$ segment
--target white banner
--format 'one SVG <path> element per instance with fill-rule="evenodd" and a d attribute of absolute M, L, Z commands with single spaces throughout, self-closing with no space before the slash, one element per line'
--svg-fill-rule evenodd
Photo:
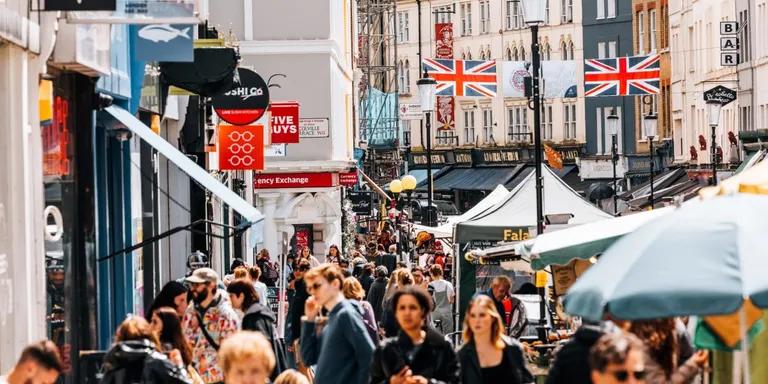
<path fill-rule="evenodd" d="M 545 99 L 577 97 L 577 86 L 576 61 L 542 61 L 542 86 Z M 501 68 L 503 83 L 503 93 L 505 97 L 524 97 L 524 87 L 523 78 L 530 75 L 523 61 L 501 61 Z"/>

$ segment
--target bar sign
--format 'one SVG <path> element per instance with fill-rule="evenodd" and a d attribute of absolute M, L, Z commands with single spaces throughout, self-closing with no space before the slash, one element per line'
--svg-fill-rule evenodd
<path fill-rule="evenodd" d="M 724 21 L 720 23 L 720 32 L 721 36 L 720 40 L 721 56 L 721 66 L 736 66 L 739 62 L 739 53 L 738 22 L 730 21 Z"/>

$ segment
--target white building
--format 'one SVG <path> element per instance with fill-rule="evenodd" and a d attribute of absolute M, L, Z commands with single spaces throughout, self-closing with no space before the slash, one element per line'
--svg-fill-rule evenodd
<path fill-rule="evenodd" d="M 352 60 L 355 2 L 350 0 L 302 0 L 258 1 L 247 0 L 236 2 L 228 2 L 226 7 L 210 7 L 211 24 L 218 26 L 221 32 L 234 34 L 239 43 L 243 66 L 252 68 L 267 81 L 272 75 L 282 74 L 271 81 L 281 86 L 270 88 L 271 101 L 298 101 L 300 105 L 300 120 L 309 118 L 319 121 L 320 131 L 315 137 L 302 137 L 299 144 L 287 144 L 285 156 L 267 157 L 265 173 L 253 177 L 257 179 L 277 181 L 282 187 L 264 187 L 256 190 L 255 204 L 266 217 L 264 231 L 265 243 L 258 248 L 266 248 L 274 256 L 287 250 L 287 246 L 300 242 L 306 242 L 322 261 L 328 246 L 341 243 L 341 208 L 338 175 L 354 168 L 353 155 L 353 135 Z"/>
<path fill-rule="evenodd" d="M 523 21 L 521 4 L 517 1 L 497 0 L 473 0 L 469 1 L 435 0 L 421 3 L 422 54 L 424 58 L 435 58 L 435 23 L 453 22 L 454 32 L 454 59 L 531 61 L 531 31 Z M 527 100 L 520 98 L 504 98 L 502 88 L 502 75 L 498 79 L 498 92 L 495 98 L 480 98 L 460 97 L 456 98 L 455 115 L 456 127 L 454 131 L 434 131 L 433 146 L 437 148 L 456 147 L 487 147 L 512 145 L 530 140 L 529 136 L 518 135 L 512 136 L 509 132 L 533 132 L 533 113 L 527 107 Z M 583 51 L 580 1 L 559 1 L 549 0 L 548 5 L 548 22 L 539 32 L 542 49 L 542 60 L 574 60 L 578 63 L 576 75 L 579 95 L 583 95 Z M 400 73 L 400 103 L 418 103 L 418 93 L 416 82 L 420 77 L 418 54 L 418 2 L 414 0 L 400 0 L 397 4 L 398 20 L 396 24 L 398 40 L 397 54 Z M 585 140 L 584 98 L 580 97 L 572 99 L 545 100 L 545 112 L 542 116 L 542 137 L 545 142 L 568 144 L 583 144 Z M 418 121 L 406 121 L 410 126 L 412 148 L 418 151 L 422 143 Z M 455 7 L 455 14 L 446 13 Z M 449 136 L 457 136 L 457 139 L 445 139 Z"/>
<path fill-rule="evenodd" d="M 736 19 L 740 24 L 741 30 L 739 34 L 740 45 L 740 63 L 737 67 L 739 83 L 738 102 L 739 109 L 738 118 L 740 131 L 754 131 L 768 128 L 768 84 L 763 80 L 768 79 L 768 28 L 768 0 L 736 0 Z M 746 150 L 753 150 L 760 147 L 747 145 Z M 764 141 L 765 136 L 756 132 L 752 132 Z"/>

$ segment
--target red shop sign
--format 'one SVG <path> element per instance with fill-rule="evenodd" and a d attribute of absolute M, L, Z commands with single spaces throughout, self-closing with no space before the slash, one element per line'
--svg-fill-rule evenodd
<path fill-rule="evenodd" d="M 244 126 L 219 125 L 218 129 L 219 133 L 218 136 L 219 170 L 264 170 L 264 129 L 263 125 Z"/>
<path fill-rule="evenodd" d="M 272 144 L 294 143 L 299 143 L 299 106 L 298 102 L 276 102 L 270 104 L 271 118 L 271 140 Z"/>
<path fill-rule="evenodd" d="M 291 173 L 269 174 L 260 174 L 254 175 L 254 189 L 260 189 L 296 188 L 326 187 L 332 187 L 338 185 L 338 178 L 336 174 L 327 172 L 325 173 Z"/>
<path fill-rule="evenodd" d="M 358 184 L 358 174 L 357 170 L 354 171 L 346 173 L 340 173 L 339 176 L 339 181 L 340 185 L 349 187 L 350 186 L 354 186 Z"/>

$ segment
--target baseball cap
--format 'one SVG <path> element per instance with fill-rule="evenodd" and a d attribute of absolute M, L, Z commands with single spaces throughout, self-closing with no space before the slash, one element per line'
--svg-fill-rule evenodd
<path fill-rule="evenodd" d="M 187 282 L 194 283 L 201 283 L 210 282 L 217 283 L 219 279 L 218 275 L 213 269 L 209 268 L 199 268 L 194 271 L 190 276 L 185 279 Z"/>

